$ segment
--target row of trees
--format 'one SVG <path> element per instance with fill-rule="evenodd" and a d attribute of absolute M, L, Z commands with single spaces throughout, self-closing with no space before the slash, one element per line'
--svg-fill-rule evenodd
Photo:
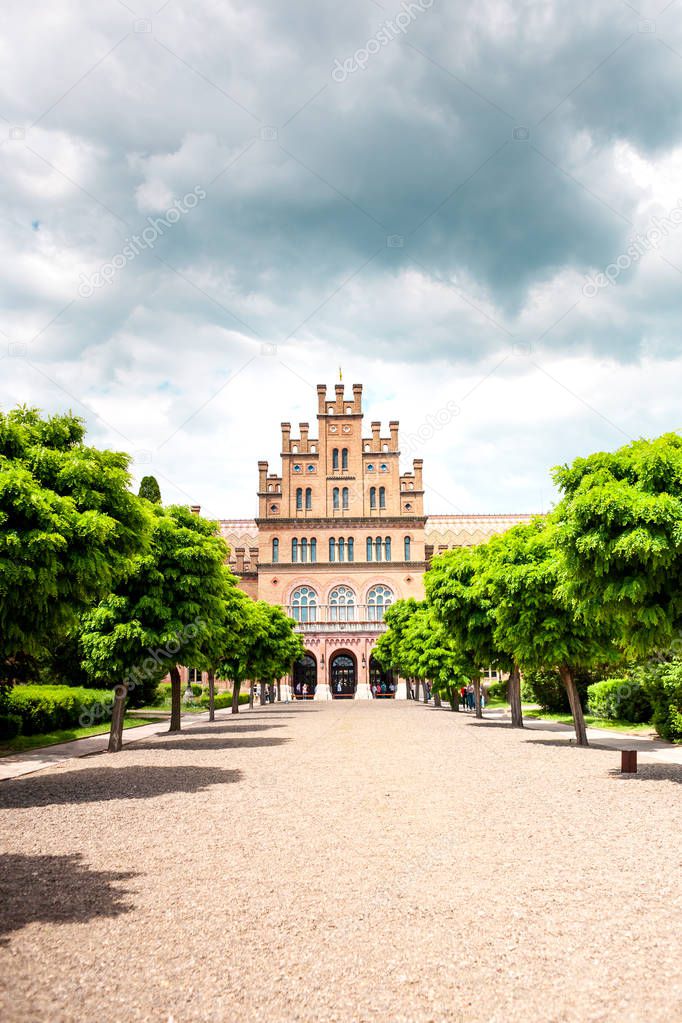
<path fill-rule="evenodd" d="M 579 669 L 601 672 L 635 658 L 671 659 L 682 647 L 682 437 L 668 433 L 653 441 L 638 440 L 612 453 L 598 453 L 554 470 L 554 479 L 563 496 L 551 514 L 513 528 L 476 547 L 451 550 L 436 558 L 426 576 L 426 601 L 399 601 L 385 614 L 389 629 L 379 642 L 376 653 L 382 663 L 410 676 L 429 678 L 437 689 L 447 694 L 456 709 L 456 689 L 464 679 L 474 681 L 477 712 L 480 716 L 479 667 L 489 664 L 510 674 L 509 695 L 513 727 L 523 727 L 520 681 L 522 671 L 555 669 L 566 689 L 579 745 L 587 745 L 585 723 L 575 679 Z"/>
<path fill-rule="evenodd" d="M 55 645 L 65 643 L 77 651 L 80 665 L 90 680 L 116 684 L 109 749 L 120 750 L 126 700 L 135 687 L 155 686 L 168 673 L 171 679 L 171 731 L 180 730 L 181 695 L 180 662 L 208 671 L 212 691 L 215 676 L 234 681 L 233 711 L 237 711 L 240 685 L 248 678 L 270 684 L 281 677 L 304 651 L 292 623 L 279 608 L 251 600 L 237 586 L 237 580 L 226 565 L 228 550 L 215 525 L 181 506 L 162 508 L 150 478 L 145 485 L 147 499 L 131 493 L 127 455 L 86 446 L 82 421 L 69 414 L 44 419 L 37 410 L 21 408 L 0 416 L 0 680 L 6 685 L 25 679 Z"/>

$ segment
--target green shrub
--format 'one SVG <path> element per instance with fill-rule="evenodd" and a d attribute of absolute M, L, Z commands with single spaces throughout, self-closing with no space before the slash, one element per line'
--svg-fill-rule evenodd
<path fill-rule="evenodd" d="M 226 708 L 232 705 L 232 692 L 221 692 L 215 694 L 215 703 L 214 705 L 216 710 Z M 248 692 L 240 692 L 238 702 L 240 706 L 249 702 L 249 696 Z M 200 706 L 207 709 L 209 705 L 209 698 L 207 694 L 201 697 L 199 701 Z"/>
<path fill-rule="evenodd" d="M 202 686 L 199 684 L 191 684 L 190 688 L 194 697 L 200 697 L 202 694 Z"/>
<path fill-rule="evenodd" d="M 646 665 L 634 673 L 635 680 L 640 682 L 653 707 L 653 723 L 659 735 L 667 741 L 678 742 L 682 741 L 682 661 L 676 660 L 659 665 Z"/>
<path fill-rule="evenodd" d="M 112 692 L 108 690 L 95 690 L 78 687 L 38 685 L 16 685 L 9 695 L 8 707 L 9 713 L 20 717 L 23 734 L 28 735 L 39 734 L 79 726 L 82 715 L 88 718 L 88 724 L 108 720 L 111 714 Z"/>
<path fill-rule="evenodd" d="M 570 706 L 565 688 L 556 670 L 550 671 L 541 670 L 523 672 L 521 692 L 523 701 L 539 704 L 542 709 L 551 713 L 570 713 Z M 590 685 L 599 679 L 595 674 L 583 671 L 576 673 L 575 679 L 582 706 L 585 708 L 587 700 L 587 690 Z"/>
<path fill-rule="evenodd" d="M 487 696 L 488 700 L 497 700 L 508 701 L 508 680 L 503 680 L 494 683 L 487 688 Z"/>
<path fill-rule="evenodd" d="M 620 677 L 594 683 L 588 687 L 588 712 L 597 717 L 612 720 L 623 720 L 633 722 L 647 722 L 651 720 L 653 708 L 647 692 L 640 682 L 630 677 Z"/>
<path fill-rule="evenodd" d="M 22 719 L 18 714 L 8 713 L 0 713 L 0 740 L 11 740 L 21 733 L 22 725 Z"/>

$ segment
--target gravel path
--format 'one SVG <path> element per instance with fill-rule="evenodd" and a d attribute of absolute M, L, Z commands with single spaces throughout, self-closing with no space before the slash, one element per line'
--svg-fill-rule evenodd
<path fill-rule="evenodd" d="M 552 738 L 409 703 L 280 705 L 188 727 L 180 738 L 150 737 L 113 756 L 92 756 L 0 785 L 0 904 L 1 1018 L 5 1021 L 172 1022 L 461 1023 L 531 1021 L 655 1023 L 682 1019 L 681 767 L 649 764 L 631 779 L 612 774 L 619 758 L 613 751 L 572 749 Z"/>

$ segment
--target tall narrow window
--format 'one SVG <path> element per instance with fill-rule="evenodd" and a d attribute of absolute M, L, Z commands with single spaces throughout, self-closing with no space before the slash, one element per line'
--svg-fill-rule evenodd
<path fill-rule="evenodd" d="M 375 560 L 379 563 L 382 559 L 382 537 L 377 537 L 375 541 Z"/>
<path fill-rule="evenodd" d="M 336 543 L 334 538 L 330 538 L 329 543 L 329 561 L 334 563 L 336 552 Z"/>
<path fill-rule="evenodd" d="M 294 538 L 291 542 L 291 559 L 294 564 L 298 561 L 298 540 Z"/>
<path fill-rule="evenodd" d="M 348 468 L 348 448 L 342 448 L 342 470 L 347 472 Z"/>
<path fill-rule="evenodd" d="M 312 488 L 308 487 L 305 492 L 305 507 L 307 511 L 312 510 Z"/>
<path fill-rule="evenodd" d="M 275 537 L 272 541 L 272 563 L 278 563 L 279 559 L 279 539 Z"/>
<path fill-rule="evenodd" d="M 332 470 L 339 470 L 339 449 L 334 447 L 332 454 Z"/>
<path fill-rule="evenodd" d="M 303 538 L 300 542 L 300 559 L 302 563 L 306 563 L 308 558 L 308 543 L 307 538 Z"/>
<path fill-rule="evenodd" d="M 349 510 L 349 487 L 344 487 L 342 491 L 342 506 L 343 510 Z"/>
<path fill-rule="evenodd" d="M 370 563 L 373 559 L 373 542 L 371 537 L 368 537 L 366 543 L 366 560 Z"/>
<path fill-rule="evenodd" d="M 340 492 L 338 486 L 333 489 L 333 510 L 339 510 L 339 500 Z"/>
<path fill-rule="evenodd" d="M 386 536 L 384 544 L 385 561 L 390 563 L 391 559 L 391 538 Z"/>
<path fill-rule="evenodd" d="M 411 560 L 411 539 L 408 535 L 404 540 L 404 559 L 406 562 Z"/>
<path fill-rule="evenodd" d="M 379 487 L 379 505 L 380 509 L 385 509 L 386 505 L 386 492 L 385 487 Z"/>
<path fill-rule="evenodd" d="M 316 563 L 317 559 L 317 542 L 315 538 L 310 539 L 310 559 L 311 563 Z"/>
<path fill-rule="evenodd" d="M 369 492 L 370 498 L 370 510 L 376 509 L 376 487 L 371 487 Z"/>
<path fill-rule="evenodd" d="M 344 562 L 345 558 L 345 543 L 344 538 L 339 538 L 338 543 L 338 562 Z"/>
<path fill-rule="evenodd" d="M 296 510 L 303 510 L 303 492 L 302 488 L 296 488 Z"/>
<path fill-rule="evenodd" d="M 348 562 L 354 562 L 354 540 L 352 537 L 347 539 L 347 558 Z"/>

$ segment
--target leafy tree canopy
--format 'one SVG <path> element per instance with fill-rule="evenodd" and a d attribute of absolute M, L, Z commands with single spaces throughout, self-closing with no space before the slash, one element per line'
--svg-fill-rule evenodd
<path fill-rule="evenodd" d="M 147 500 L 155 504 L 161 504 L 161 494 L 158 482 L 154 476 L 148 475 L 142 478 L 138 492 L 138 496 Z"/>
<path fill-rule="evenodd" d="M 558 509 L 561 521 L 557 539 L 565 559 L 571 593 L 588 608 L 592 620 L 619 622 L 622 644 L 632 654 L 645 654 L 654 648 L 667 646 L 682 626 L 682 437 L 670 432 L 654 440 L 637 440 L 612 453 L 600 452 L 554 469 L 553 477 L 565 496 Z"/>
<path fill-rule="evenodd" d="M 129 568 L 131 558 L 144 549 L 148 541 L 149 515 L 140 501 L 129 491 L 128 455 L 85 446 L 83 421 L 70 413 L 44 418 L 37 409 L 22 407 L 0 416 L 0 669 L 25 656 L 38 654 L 73 627 L 79 612 L 112 591 Z"/>

